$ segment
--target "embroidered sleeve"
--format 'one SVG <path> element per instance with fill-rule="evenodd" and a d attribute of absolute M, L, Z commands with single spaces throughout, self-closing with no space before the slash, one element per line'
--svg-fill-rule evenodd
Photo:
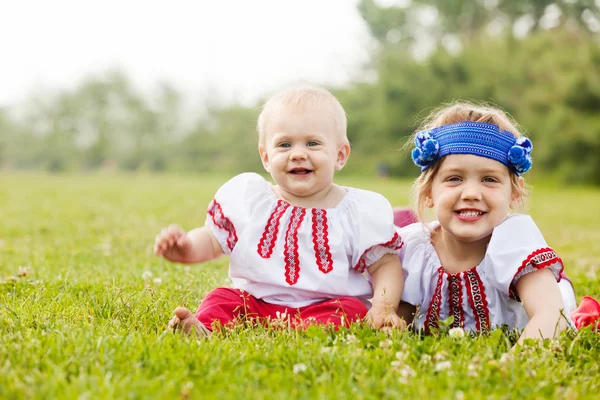
<path fill-rule="evenodd" d="M 516 282 L 522 277 L 530 273 L 546 268 L 550 268 L 554 274 L 557 281 L 561 281 L 561 275 L 563 271 L 563 263 L 561 258 L 557 256 L 556 252 L 552 248 L 546 247 L 537 250 L 533 252 L 522 262 L 514 276 L 509 287 L 509 296 L 515 300 L 520 301 L 519 297 L 516 290 Z"/>
<path fill-rule="evenodd" d="M 382 196 L 372 192 L 362 191 L 356 204 L 355 217 L 358 222 L 354 229 L 357 231 L 352 234 L 354 249 L 353 268 L 359 272 L 363 272 L 370 266 L 379 260 L 386 254 L 391 253 L 398 254 L 403 245 L 402 239 L 395 229 L 393 222 L 393 214 L 391 206 L 387 200 Z"/>
<path fill-rule="evenodd" d="M 549 247 L 533 220 L 528 215 L 512 215 L 494 229 L 484 260 L 486 274 L 495 288 L 505 295 L 515 300 L 520 301 L 516 288 L 517 281 L 527 274 L 549 267 L 559 282 L 563 268 L 563 262 L 553 249 Z"/>
<path fill-rule="evenodd" d="M 387 242 L 375 245 L 365 250 L 359 260 L 354 267 L 358 272 L 363 272 L 370 266 L 382 258 L 385 254 L 396 253 L 402 248 L 403 244 L 402 240 L 398 233 L 394 232 L 391 239 Z"/>
<path fill-rule="evenodd" d="M 216 236 L 224 250 L 229 249 L 225 254 L 230 254 L 237 242 L 237 236 L 235 228 L 231 220 L 224 215 L 221 205 L 216 199 L 213 199 L 210 204 L 207 211 L 207 220 L 210 219 L 213 233 Z"/>
<path fill-rule="evenodd" d="M 207 210 L 205 224 L 211 231 L 221 246 L 224 254 L 231 254 L 235 247 L 241 233 L 245 227 L 253 200 L 253 194 L 257 189 L 261 187 L 262 183 L 267 184 L 262 177 L 256 174 L 247 173 L 236 176 L 226 183 L 219 189 L 210 203 Z"/>

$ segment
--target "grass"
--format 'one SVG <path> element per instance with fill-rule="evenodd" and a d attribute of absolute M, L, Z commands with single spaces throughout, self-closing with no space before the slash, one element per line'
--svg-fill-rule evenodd
<path fill-rule="evenodd" d="M 121 175 L 62 176 L 17 174 L 0 176 L 0 398 L 259 398 L 468 398 L 598 398 L 600 369 L 600 336 L 588 330 L 566 333 L 543 347 L 529 346 L 509 359 L 504 354 L 512 347 L 511 336 L 499 331 L 473 338 L 429 337 L 394 333 L 392 337 L 358 326 L 335 332 L 315 327 L 302 332 L 240 327 L 207 342 L 163 332 L 173 309 L 180 304 L 194 309 L 208 290 L 228 283 L 226 258 L 197 267 L 171 264 L 151 255 L 154 236 L 166 223 L 177 222 L 187 230 L 203 223 L 205 207 L 225 177 L 189 177 Z M 534 190 L 528 206 L 551 246 L 561 255 L 579 294 L 599 298 L 600 214 L 592 212 L 600 201 L 600 190 L 587 188 L 559 188 L 541 185 Z M 397 181 L 347 179 L 340 183 L 380 191 L 394 204 L 407 204 L 408 183 Z"/>

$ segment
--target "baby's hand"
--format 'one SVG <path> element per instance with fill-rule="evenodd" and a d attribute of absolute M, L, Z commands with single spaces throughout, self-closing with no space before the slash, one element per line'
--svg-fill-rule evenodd
<path fill-rule="evenodd" d="M 399 317 L 394 309 L 390 306 L 374 304 L 366 315 L 367 321 L 372 328 L 379 329 L 389 332 L 394 329 L 404 330 L 406 327 L 406 321 Z"/>
<path fill-rule="evenodd" d="M 167 228 L 163 228 L 161 232 L 155 237 L 154 252 L 155 254 L 163 257 L 170 261 L 177 262 L 185 262 L 186 259 L 190 252 L 192 247 L 192 243 L 188 237 L 187 232 L 177 225 L 171 223 Z"/>

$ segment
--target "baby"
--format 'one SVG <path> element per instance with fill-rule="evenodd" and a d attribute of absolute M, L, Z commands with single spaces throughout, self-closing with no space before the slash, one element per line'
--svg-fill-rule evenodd
<path fill-rule="evenodd" d="M 242 317 L 261 321 L 283 317 L 289 326 L 297 328 L 312 324 L 332 324 L 337 327 L 367 318 L 374 328 L 401 328 L 405 325 L 396 313 L 403 289 L 403 275 L 398 255 L 403 242 L 394 229 L 392 208 L 384 196 L 368 191 L 336 185 L 333 181 L 335 171 L 341 170 L 349 159 L 350 147 L 346 132 L 347 122 L 343 108 L 330 92 L 320 87 L 300 85 L 276 94 L 267 101 L 258 119 L 259 153 L 264 167 L 274 182 L 274 186 L 258 174 L 246 173 L 234 177 L 218 190 L 208 208 L 205 226 L 186 232 L 175 224 L 163 229 L 156 238 L 153 252 L 171 261 L 188 264 L 206 262 L 225 254 L 230 256 L 229 274 L 234 288 L 217 288 L 207 294 L 194 315 L 186 308 L 177 308 L 169 326 L 208 337 L 212 334 L 213 322 L 225 327 Z M 373 306 L 367 308 L 371 297 Z"/>

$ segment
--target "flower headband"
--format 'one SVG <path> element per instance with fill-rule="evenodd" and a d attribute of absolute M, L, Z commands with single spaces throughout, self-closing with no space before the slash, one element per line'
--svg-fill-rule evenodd
<path fill-rule="evenodd" d="M 493 159 L 505 165 L 517 175 L 527 172 L 532 166 L 531 154 L 532 150 L 532 142 L 526 137 L 516 138 L 511 132 L 501 129 L 494 124 L 475 122 L 460 122 L 460 123 L 445 125 L 435 128 L 430 131 L 421 131 L 417 133 L 414 140 L 416 148 L 412 152 L 412 160 L 416 165 L 421 167 L 422 172 L 438 160 L 449 154 L 469 154 Z"/>

